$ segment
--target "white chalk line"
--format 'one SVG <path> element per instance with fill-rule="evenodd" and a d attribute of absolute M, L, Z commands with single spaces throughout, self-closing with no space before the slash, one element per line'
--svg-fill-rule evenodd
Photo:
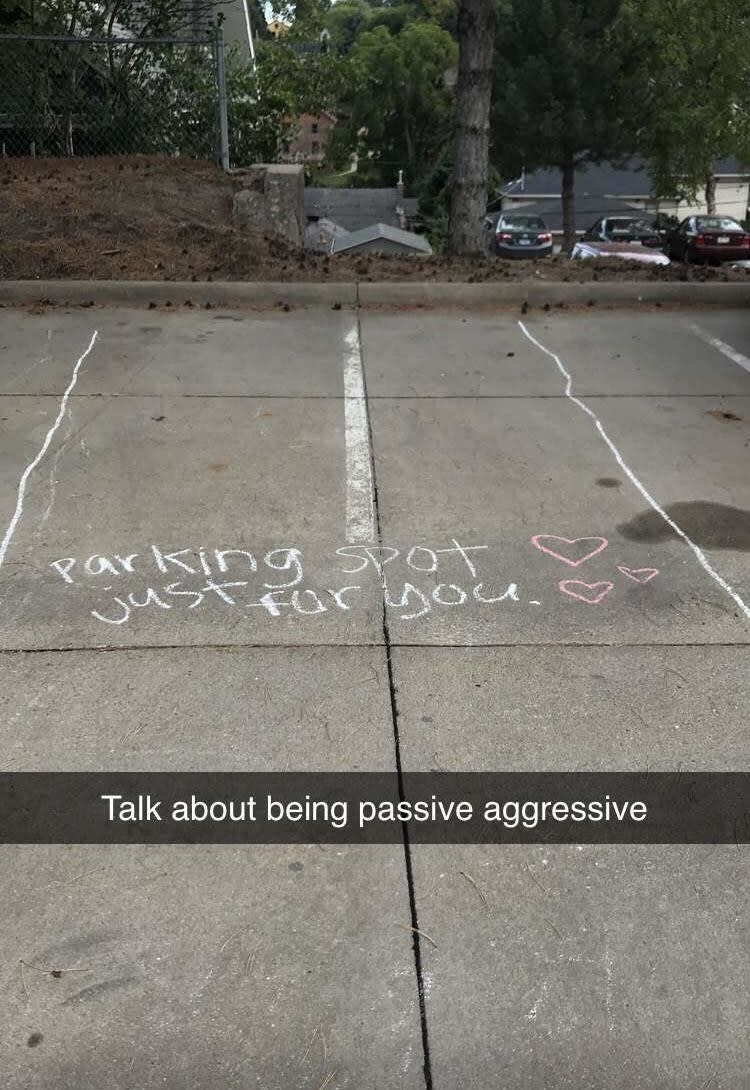
<path fill-rule="evenodd" d="M 49 479 L 49 485 L 50 493 L 48 505 L 42 515 L 36 531 L 36 537 L 40 534 L 51 514 L 54 506 L 56 495 L 58 467 L 73 428 L 73 422 L 69 406 L 66 413 L 68 420 L 68 435 L 61 444 L 56 453 L 50 470 Z"/>
<path fill-rule="evenodd" d="M 355 324 L 345 336 L 346 350 L 344 362 L 344 394 L 346 473 L 346 539 L 349 544 L 373 543 L 375 538 L 374 494 L 368 415 L 363 373 L 361 347 L 358 328 Z"/>
<path fill-rule="evenodd" d="M 691 323 L 689 327 L 692 332 L 707 344 L 715 349 L 750 373 L 750 359 L 725 342 L 714 336 L 695 323 Z"/>
<path fill-rule="evenodd" d="M 541 351 L 555 361 L 559 370 L 566 380 L 565 395 L 593 420 L 596 428 L 614 456 L 620 468 L 653 509 L 677 535 L 685 541 L 706 573 L 730 596 L 745 616 L 750 620 L 750 607 L 712 566 L 701 549 L 670 517 L 648 491 L 625 462 L 620 452 L 608 435 L 599 419 L 587 404 L 572 393 L 572 378 L 558 356 L 543 345 L 530 333 L 523 322 L 519 320 L 518 324 L 525 336 Z"/>
<path fill-rule="evenodd" d="M 53 437 L 60 426 L 66 414 L 68 399 L 77 382 L 79 371 L 84 361 L 91 351 L 98 336 L 99 331 L 95 330 L 87 347 L 76 363 L 69 383 L 62 397 L 57 417 L 52 426 L 47 433 L 41 448 L 33 460 L 25 469 L 19 481 L 15 510 L 4 536 L 0 545 L 0 568 L 4 563 L 7 551 L 22 515 L 27 483 L 31 475 L 43 459 L 49 447 Z"/>

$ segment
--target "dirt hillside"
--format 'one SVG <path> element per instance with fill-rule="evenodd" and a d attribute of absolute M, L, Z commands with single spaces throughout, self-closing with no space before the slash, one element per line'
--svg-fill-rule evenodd
<path fill-rule="evenodd" d="M 623 261 L 572 262 L 560 256 L 542 261 L 452 260 L 438 256 L 427 258 L 360 256 L 321 257 L 303 253 L 279 237 L 233 226 L 231 216 L 234 181 L 211 163 L 147 157 L 106 157 L 76 160 L 46 159 L 0 159 L 0 279 L 45 279 L 230 280 L 399 280 L 422 279 L 476 281 L 539 278 L 566 281 L 626 279 L 659 280 L 747 280 L 745 270 L 675 266 L 650 268 Z"/>

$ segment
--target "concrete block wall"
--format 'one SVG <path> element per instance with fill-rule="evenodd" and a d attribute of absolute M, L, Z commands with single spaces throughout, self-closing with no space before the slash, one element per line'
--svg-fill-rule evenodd
<path fill-rule="evenodd" d="M 297 164 L 256 164 L 248 168 L 233 173 L 238 187 L 233 200 L 233 217 L 240 226 L 249 226 L 282 236 L 298 246 L 303 246 L 306 223 L 304 209 L 304 168 Z"/>

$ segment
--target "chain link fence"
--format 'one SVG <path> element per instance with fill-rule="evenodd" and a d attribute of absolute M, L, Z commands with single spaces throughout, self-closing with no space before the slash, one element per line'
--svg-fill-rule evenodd
<path fill-rule="evenodd" d="M 175 155 L 217 160 L 227 169 L 229 164 L 223 36 L 220 27 L 198 36 L 144 39 L 121 37 L 92 38 L 0 35 L 0 143 L 3 156 L 76 156 L 146 154 Z"/>

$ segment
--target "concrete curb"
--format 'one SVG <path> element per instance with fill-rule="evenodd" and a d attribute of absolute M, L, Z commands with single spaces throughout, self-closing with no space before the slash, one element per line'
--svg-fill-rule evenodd
<path fill-rule="evenodd" d="M 0 281 L 0 303 L 11 305 L 45 302 L 76 305 L 97 304 L 146 306 L 150 304 L 179 306 L 191 303 L 195 305 L 265 307 L 285 304 L 306 306 L 339 304 L 353 306 L 357 305 L 357 285 L 353 283 L 208 282 L 54 280 L 40 281 Z"/>
<path fill-rule="evenodd" d="M 627 282 L 592 282 L 584 283 L 537 281 L 470 283 L 359 283 L 359 301 L 361 306 L 392 305 L 431 306 L 519 306 L 525 302 L 531 307 L 560 304 L 573 305 L 601 304 L 615 306 L 627 306 L 639 304 L 678 304 L 740 306 L 750 305 L 750 277 L 747 283 L 708 283 L 631 281 Z"/>
<path fill-rule="evenodd" d="M 648 281 L 568 283 L 536 280 L 530 281 L 478 283 L 452 282 L 327 282 L 164 282 L 59 280 L 49 281 L 0 281 L 0 303 L 14 305 L 44 302 L 75 305 L 85 304 L 178 306 L 188 304 L 233 307 L 268 307 L 277 305 L 391 307 L 507 307 L 527 303 L 530 307 L 599 304 L 611 306 L 631 306 L 639 304 L 750 306 L 750 277 L 748 283 L 700 282 L 654 282 Z"/>

